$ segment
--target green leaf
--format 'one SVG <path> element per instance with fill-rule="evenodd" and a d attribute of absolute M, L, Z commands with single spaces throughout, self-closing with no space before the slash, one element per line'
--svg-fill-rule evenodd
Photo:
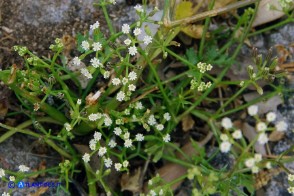
<path fill-rule="evenodd" d="M 188 61 L 192 64 L 196 64 L 199 60 L 194 49 L 192 48 L 190 48 L 186 50 L 186 57 Z"/>

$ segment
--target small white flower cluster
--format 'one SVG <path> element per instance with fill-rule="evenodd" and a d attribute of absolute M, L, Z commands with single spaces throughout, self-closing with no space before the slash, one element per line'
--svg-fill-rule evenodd
<path fill-rule="evenodd" d="M 198 91 L 201 92 L 211 87 L 212 83 L 210 81 L 206 83 L 204 82 L 200 82 L 200 85 L 198 81 L 197 83 L 197 80 L 194 78 L 195 79 L 192 79 L 190 83 L 191 85 L 191 89 L 193 90 L 197 88 Z"/>
<path fill-rule="evenodd" d="M 119 91 L 117 94 L 116 99 L 121 102 L 125 100 L 128 100 L 132 93 L 133 92 L 136 90 L 136 86 L 130 82 L 137 80 L 137 73 L 133 71 L 131 71 L 128 75 L 127 77 L 123 77 L 122 79 L 118 78 L 113 78 L 112 80 L 112 84 L 115 86 L 117 86 L 121 84 L 129 90 L 126 93 L 122 91 Z"/>
<path fill-rule="evenodd" d="M 10 194 L 6 192 L 4 192 L 3 191 L 2 196 L 10 196 Z"/>
<path fill-rule="evenodd" d="M 212 83 L 210 81 L 206 83 L 202 81 L 201 82 L 201 77 L 199 78 L 193 78 L 190 83 L 191 85 L 190 89 L 191 88 L 193 90 L 197 88 L 198 91 L 201 92 L 211 87 Z M 214 67 L 210 64 L 208 64 L 200 62 L 198 63 L 197 64 L 197 68 L 199 69 L 200 73 L 206 73 L 204 72 L 209 71 Z"/>
<path fill-rule="evenodd" d="M 288 127 L 288 124 L 284 121 L 283 120 L 281 121 L 275 122 L 277 117 L 275 113 L 274 112 L 270 112 L 266 114 L 266 122 L 259 120 L 258 115 L 258 106 L 256 105 L 250 105 L 252 106 L 248 107 L 248 114 L 251 116 L 255 117 L 258 121 L 256 124 L 256 129 L 259 134 L 258 139 L 258 143 L 263 145 L 267 143 L 269 139 L 268 140 L 268 136 L 265 132 L 271 128 L 267 127 L 271 124 L 269 123 L 274 123 L 275 125 L 275 130 L 281 132 L 286 131 Z"/>
<path fill-rule="evenodd" d="M 134 7 L 136 11 L 140 13 L 144 11 L 141 5 L 138 4 Z"/>
<path fill-rule="evenodd" d="M 251 169 L 252 173 L 257 173 L 259 172 L 259 168 L 261 165 L 260 166 L 258 165 L 262 160 L 262 155 L 260 154 L 255 154 L 254 157 L 248 158 L 244 161 L 244 163 L 246 167 Z M 270 169 L 271 167 L 271 166 L 270 162 L 267 162 L 265 166 L 266 166 L 267 169 Z"/>
<path fill-rule="evenodd" d="M 228 131 L 232 131 L 232 133 L 229 132 L 229 136 L 228 134 L 221 134 L 220 137 L 221 141 L 222 141 L 220 145 L 220 151 L 223 153 L 227 153 L 230 151 L 233 141 L 234 143 L 234 139 L 237 140 L 238 140 L 242 138 L 242 131 L 239 129 L 235 129 L 233 126 L 233 124 L 230 118 L 226 117 L 224 118 L 223 118 L 221 122 L 221 126 L 226 130 Z"/>
<path fill-rule="evenodd" d="M 108 168 L 110 168 L 113 164 L 113 162 L 111 158 L 106 156 L 108 151 L 108 147 L 105 146 L 105 147 L 100 144 L 100 140 L 102 139 L 102 134 L 99 132 L 95 132 L 93 137 L 94 138 L 90 140 L 89 145 L 90 148 L 93 152 L 91 154 L 87 153 L 84 154 L 82 158 L 85 163 L 87 163 L 89 162 L 92 155 L 96 153 L 99 157 L 103 158 L 105 167 Z M 115 163 L 114 166 L 117 171 L 120 171 L 122 168 L 123 166 L 126 170 L 127 166 L 128 168 L 129 162 L 125 160 L 122 164 L 120 163 Z M 113 148 L 117 145 L 115 141 L 112 138 L 108 143 L 109 148 Z"/>
<path fill-rule="evenodd" d="M 294 188 L 293 184 L 294 180 L 294 175 L 292 174 L 288 174 L 288 180 L 290 185 L 291 186 L 287 189 L 289 193 L 294 193 Z M 290 184 L 291 181 L 292 184 Z"/>
<path fill-rule="evenodd" d="M 128 52 L 131 56 L 135 56 L 138 52 L 138 50 L 135 44 L 140 42 L 142 42 L 137 39 L 142 33 L 142 29 L 139 27 L 135 27 L 132 31 L 132 32 L 135 37 L 130 36 L 131 28 L 128 24 L 123 24 L 121 29 L 123 34 L 125 34 L 129 37 L 128 38 L 124 40 L 124 44 L 128 47 Z M 144 45 L 148 45 L 153 42 L 152 41 L 153 39 L 151 35 L 145 35 L 142 41 L 143 41 Z M 143 11 L 143 9 L 141 5 L 136 5 L 135 8 L 138 13 L 144 12 Z"/>
<path fill-rule="evenodd" d="M 161 123 L 157 123 L 157 121 L 155 117 L 156 116 L 152 114 L 148 117 L 147 122 L 147 124 L 145 124 L 145 128 L 148 132 L 150 130 L 150 126 L 154 127 L 156 131 L 162 132 L 164 128 L 164 125 Z M 162 138 L 164 142 L 169 142 L 171 139 L 170 134 L 164 134 Z M 171 117 L 169 113 L 165 113 L 163 116 L 164 121 L 168 121 L 172 118 Z"/>
<path fill-rule="evenodd" d="M 68 123 L 65 123 L 64 126 L 66 130 L 67 132 L 68 130 L 68 132 L 72 130 L 72 126 Z"/>
<path fill-rule="evenodd" d="M 55 44 L 51 44 L 49 48 L 50 49 L 53 51 L 58 51 L 64 47 L 63 43 L 62 43 L 61 39 L 57 38 L 55 40 Z"/>
<path fill-rule="evenodd" d="M 5 175 L 5 170 L 1 168 L 0 169 L 0 178 L 3 178 Z"/>
<path fill-rule="evenodd" d="M 137 102 L 129 105 L 130 106 L 123 111 L 116 113 L 119 117 L 104 113 L 90 113 L 87 117 L 90 122 L 95 123 L 102 128 L 111 129 L 113 134 L 108 135 L 104 140 L 106 143 L 103 147 L 100 142 L 103 136 L 101 132 L 95 132 L 93 138 L 89 142 L 89 146 L 92 152 L 90 153 L 85 153 L 82 158 L 85 163 L 88 163 L 93 155 L 96 154 L 103 159 L 105 167 L 110 168 L 113 164 L 116 171 L 124 171 L 127 166 L 126 162 L 118 163 L 113 163 L 113 161 L 108 155 L 110 150 L 118 145 L 115 140 L 121 141 L 119 145 L 123 144 L 124 148 L 130 148 L 134 147 L 134 142 L 140 142 L 144 141 L 145 137 L 144 133 L 137 133 L 132 135 L 126 124 L 125 119 L 133 119 L 129 122 L 136 122 L 142 125 L 148 131 L 150 131 L 150 126 L 152 126 L 156 132 L 162 139 L 164 142 L 168 142 L 171 140 L 171 136 L 164 130 L 164 123 L 171 119 L 171 116 L 168 112 L 164 113 L 161 120 L 156 119 L 154 114 L 148 115 L 150 110 L 146 109 L 145 111 L 142 102 Z M 129 80 L 136 80 L 136 73 L 130 73 L 128 79 Z M 119 82 L 123 83 L 123 79 Z M 107 137 L 110 138 L 112 139 L 107 139 Z"/>
<path fill-rule="evenodd" d="M 19 165 L 19 171 L 24 172 L 30 171 L 29 170 L 30 168 L 24 165 Z"/>
<path fill-rule="evenodd" d="M 206 73 L 204 72 L 209 71 L 214 67 L 210 64 L 208 64 L 200 62 L 197 64 L 197 67 L 201 73 Z"/>

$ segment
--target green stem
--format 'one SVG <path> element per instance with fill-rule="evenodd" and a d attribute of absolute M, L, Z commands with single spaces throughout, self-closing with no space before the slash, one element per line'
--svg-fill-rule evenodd
<path fill-rule="evenodd" d="M 255 5 L 255 9 L 253 14 L 247 27 L 242 35 L 241 40 L 240 38 L 240 42 L 237 47 L 234 53 L 231 58 L 231 59 L 235 59 L 242 47 L 245 40 L 246 39 L 249 32 L 251 28 L 254 21 L 255 17 L 257 13 L 257 9 L 259 6 L 260 1 L 258 1 Z"/>
<path fill-rule="evenodd" d="M 16 127 L 16 128 L 0 123 L 0 127 L 4 128 L 9 130 L 9 132 L 13 132 L 12 134 L 16 133 L 17 132 L 25 134 L 30 135 L 37 138 L 43 138 L 45 142 L 60 154 L 65 157 L 69 159 L 72 159 L 72 156 L 67 153 L 67 152 L 62 149 L 57 145 L 50 139 L 47 138 L 42 135 L 38 134 L 27 129 L 21 129 Z M 3 137 L 2 135 L 1 139 Z"/>
<path fill-rule="evenodd" d="M 207 17 L 205 20 L 205 22 L 203 30 L 201 39 L 200 43 L 199 52 L 199 59 L 202 59 L 204 48 L 204 44 L 206 39 L 206 35 L 210 21 L 210 17 Z M 210 1 L 209 8 L 207 9 L 211 10 L 213 9 L 215 2 L 215 0 L 211 0 L 213 1 Z"/>
<path fill-rule="evenodd" d="M 217 110 L 216 115 L 218 115 L 221 111 L 222 113 L 223 109 L 233 101 L 236 100 L 237 97 L 245 90 L 246 90 L 250 83 L 248 82 L 246 82 L 242 87 L 242 88 L 237 91 L 239 92 L 237 92 L 230 98 Z"/>
<path fill-rule="evenodd" d="M 161 92 L 166 103 L 167 103 L 169 109 L 170 101 L 167 95 L 166 94 L 162 84 L 162 82 L 159 77 L 154 67 L 156 66 L 152 64 L 150 60 L 145 54 L 143 51 L 142 53 L 145 58 L 145 59 L 149 65 L 149 66 L 151 69 L 152 73 L 153 73 L 158 85 Z"/>
<path fill-rule="evenodd" d="M 93 183 L 94 181 L 94 177 L 92 173 L 90 165 L 87 163 L 84 164 L 85 168 L 87 177 L 89 190 L 89 195 L 92 196 L 97 195 L 97 193 L 95 183 Z"/>
<path fill-rule="evenodd" d="M 244 109 L 248 107 L 253 104 L 255 104 L 263 100 L 269 99 L 270 98 L 278 94 L 276 93 L 278 92 L 273 92 L 266 94 L 262 96 L 260 96 L 257 98 L 249 102 L 238 107 L 228 111 L 214 116 L 215 119 L 222 118 L 220 117 L 226 116 L 228 115 Z"/>
<path fill-rule="evenodd" d="M 108 11 L 107 11 L 105 3 L 101 3 L 101 7 L 103 11 L 104 16 L 106 20 L 108 28 L 111 34 L 112 35 L 116 34 L 115 33 L 113 26 L 108 14 Z"/>
<path fill-rule="evenodd" d="M 200 97 L 200 98 L 196 99 L 198 100 L 184 112 L 180 115 L 177 117 L 176 122 L 180 122 L 181 119 L 195 109 L 195 107 L 197 107 L 215 88 L 225 75 L 227 71 L 230 67 L 231 66 L 226 66 L 219 75 L 216 79 L 214 83 L 212 84 L 210 88 L 205 91 Z"/>
<path fill-rule="evenodd" d="M 291 17 L 287 18 L 287 19 L 277 23 L 268 27 L 266 27 L 262 29 L 249 34 L 248 35 L 247 37 L 249 37 L 257 35 L 265 32 L 269 32 L 271 30 L 279 27 L 288 23 L 293 22 L 294 22 L 294 18 L 292 17 Z"/>
<path fill-rule="evenodd" d="M 175 163 L 182 166 L 189 168 L 193 166 L 193 164 L 189 164 L 188 162 L 184 161 L 181 160 L 174 157 L 166 156 L 168 155 L 163 155 L 162 158 L 173 163 Z"/>

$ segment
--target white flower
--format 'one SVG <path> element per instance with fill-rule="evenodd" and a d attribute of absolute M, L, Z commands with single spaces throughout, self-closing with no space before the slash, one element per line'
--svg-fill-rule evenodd
<path fill-rule="evenodd" d="M 124 146 L 124 147 L 128 148 L 132 146 L 132 140 L 131 139 L 127 139 L 126 141 L 125 139 Z"/>
<path fill-rule="evenodd" d="M 85 51 L 89 50 L 90 46 L 89 42 L 87 41 L 82 41 L 81 46 Z"/>
<path fill-rule="evenodd" d="M 134 8 L 137 12 L 143 12 L 143 9 L 141 5 L 137 4 Z"/>
<path fill-rule="evenodd" d="M 263 122 L 258 122 L 256 126 L 257 131 L 265 131 L 267 129 L 267 125 Z"/>
<path fill-rule="evenodd" d="M 209 63 L 206 67 L 206 70 L 209 71 L 214 67 L 210 64 Z"/>
<path fill-rule="evenodd" d="M 248 107 L 248 113 L 250 116 L 254 116 L 257 115 L 258 110 L 258 106 L 256 105 L 252 105 Z"/>
<path fill-rule="evenodd" d="M 82 61 L 78 58 L 80 57 L 74 57 L 72 61 L 74 62 L 72 63 L 76 66 L 79 66 L 81 62 Z"/>
<path fill-rule="evenodd" d="M 15 181 L 15 176 L 9 176 L 9 181 Z"/>
<path fill-rule="evenodd" d="M 276 117 L 276 114 L 273 112 L 269 112 L 268 114 L 267 112 L 266 118 L 268 122 L 272 122 L 275 121 Z"/>
<path fill-rule="evenodd" d="M 253 166 L 251 169 L 252 173 L 256 173 L 255 174 L 259 172 L 259 168 L 257 166 Z"/>
<path fill-rule="evenodd" d="M 162 131 L 164 128 L 165 127 L 161 124 L 157 124 L 156 127 L 157 130 Z"/>
<path fill-rule="evenodd" d="M 135 108 L 136 109 L 143 109 L 143 106 L 141 102 L 139 100 L 137 103 L 136 101 Z"/>
<path fill-rule="evenodd" d="M 136 90 L 136 86 L 133 84 L 132 84 L 128 85 L 129 92 L 130 91 L 135 91 Z"/>
<path fill-rule="evenodd" d="M 279 121 L 275 126 L 275 127 L 277 131 L 282 131 L 280 132 L 285 131 L 288 129 L 288 124 L 284 121 Z"/>
<path fill-rule="evenodd" d="M 267 162 L 266 164 L 266 168 L 269 169 L 273 168 L 272 167 L 271 162 Z"/>
<path fill-rule="evenodd" d="M 260 162 L 262 159 L 262 155 L 260 154 L 255 154 L 254 156 L 255 162 Z"/>
<path fill-rule="evenodd" d="M 114 5 L 116 4 L 116 0 L 109 0 L 110 3 Z"/>
<path fill-rule="evenodd" d="M 268 142 L 268 138 L 267 134 L 263 133 L 261 133 L 258 138 L 258 143 L 262 145 L 267 143 Z"/>
<path fill-rule="evenodd" d="M 102 67 L 102 65 L 99 59 L 95 57 L 89 61 L 91 62 L 91 63 L 94 68 Z"/>
<path fill-rule="evenodd" d="M 103 75 L 104 79 L 108 79 L 110 76 L 110 72 L 109 71 L 105 71 Z"/>
<path fill-rule="evenodd" d="M 228 135 L 226 134 L 221 134 L 220 137 L 221 140 L 224 141 L 228 141 L 229 139 Z"/>
<path fill-rule="evenodd" d="M 77 105 L 81 105 L 82 102 L 81 99 L 78 99 L 77 101 Z"/>
<path fill-rule="evenodd" d="M 130 26 L 127 24 L 123 24 L 122 27 L 122 31 L 124 34 L 128 34 L 130 31 Z"/>
<path fill-rule="evenodd" d="M 137 48 L 134 46 L 132 46 L 128 48 L 129 52 L 129 54 L 133 56 L 137 54 Z"/>
<path fill-rule="evenodd" d="M 137 36 L 141 34 L 142 32 L 140 28 L 135 28 L 133 32 L 135 36 Z"/>
<path fill-rule="evenodd" d="M 89 143 L 89 146 L 92 151 L 96 150 L 96 145 L 97 141 L 95 139 L 91 139 Z"/>
<path fill-rule="evenodd" d="M 139 141 L 143 141 L 144 139 L 144 135 L 140 133 L 136 134 L 136 140 Z"/>
<path fill-rule="evenodd" d="M 116 86 L 120 84 L 121 82 L 119 78 L 113 78 L 112 80 L 112 84 Z"/>
<path fill-rule="evenodd" d="M 95 114 L 93 113 L 88 116 L 88 117 L 90 121 L 96 121 L 98 118 L 99 120 L 99 118 L 98 114 Z"/>
<path fill-rule="evenodd" d="M 104 120 L 105 127 L 106 126 L 110 126 L 112 123 L 111 117 L 110 119 L 107 115 Z"/>
<path fill-rule="evenodd" d="M 10 196 L 10 193 L 3 192 L 2 195 L 3 196 Z"/>
<path fill-rule="evenodd" d="M 90 25 L 90 29 L 93 30 L 98 29 L 100 25 L 101 24 L 97 21 L 92 25 Z"/>
<path fill-rule="evenodd" d="M 111 139 L 108 144 L 108 145 L 110 148 L 114 148 L 117 144 L 113 139 Z"/>
<path fill-rule="evenodd" d="M 85 153 L 82 158 L 85 163 L 88 163 L 90 160 L 90 155 L 87 153 Z"/>
<path fill-rule="evenodd" d="M 95 132 L 94 135 L 94 139 L 96 142 L 101 140 L 102 136 L 103 135 L 99 132 Z"/>
<path fill-rule="evenodd" d="M 294 193 L 294 187 L 290 187 L 286 190 L 290 193 Z"/>
<path fill-rule="evenodd" d="M 222 127 L 226 128 L 224 129 L 228 129 L 232 128 L 233 125 L 231 119 L 227 117 L 226 117 L 224 118 L 223 118 L 221 123 Z"/>
<path fill-rule="evenodd" d="M 147 123 L 151 126 L 155 125 L 156 124 L 157 124 L 156 120 L 153 114 L 149 116 L 148 121 Z"/>
<path fill-rule="evenodd" d="M 238 130 L 234 131 L 232 135 L 234 139 L 241 139 L 242 138 L 242 134 L 241 130 Z"/>
<path fill-rule="evenodd" d="M 157 196 L 156 192 L 154 190 L 150 190 L 149 194 L 152 196 Z"/>
<path fill-rule="evenodd" d="M 163 116 L 166 121 L 169 121 L 171 118 L 170 114 L 167 112 L 163 115 Z"/>
<path fill-rule="evenodd" d="M 110 168 L 111 167 L 113 162 L 112 161 L 110 158 L 106 158 L 108 159 L 104 159 L 104 161 L 105 167 Z"/>
<path fill-rule="evenodd" d="M 124 140 L 125 140 L 129 139 L 130 135 L 129 131 L 128 133 L 127 131 L 123 136 Z"/>
<path fill-rule="evenodd" d="M 123 77 L 122 82 L 123 86 L 124 85 L 128 83 L 128 79 L 125 77 Z"/>
<path fill-rule="evenodd" d="M 24 165 L 20 165 L 19 167 L 19 171 L 24 172 L 25 172 L 29 171 L 29 167 L 28 167 Z"/>
<path fill-rule="evenodd" d="M 243 87 L 245 82 L 243 81 L 241 81 L 239 85 L 242 87 Z"/>
<path fill-rule="evenodd" d="M 118 125 L 123 125 L 124 123 L 123 119 L 116 119 L 115 123 Z"/>
<path fill-rule="evenodd" d="M 143 41 L 145 45 L 147 45 L 151 43 L 152 43 L 152 37 L 147 35 L 146 37 L 145 35 Z"/>
<path fill-rule="evenodd" d="M 124 40 L 125 45 L 129 46 L 132 42 L 131 41 L 130 39 L 125 39 L 127 40 Z"/>
<path fill-rule="evenodd" d="M 85 76 L 86 78 L 91 79 L 93 78 L 91 73 L 85 68 L 82 68 L 81 70 L 81 74 Z"/>
<path fill-rule="evenodd" d="M 120 163 L 115 163 L 114 166 L 116 171 L 120 171 L 121 167 L 122 169 L 122 164 Z"/>
<path fill-rule="evenodd" d="M 229 152 L 231 147 L 231 143 L 227 141 L 223 141 L 220 145 L 220 150 L 222 153 L 226 153 Z"/>
<path fill-rule="evenodd" d="M 69 123 L 65 123 L 64 126 L 65 128 L 68 132 L 72 130 L 72 128 L 70 124 Z"/>
<path fill-rule="evenodd" d="M 245 162 L 245 166 L 249 168 L 252 168 L 255 164 L 255 159 L 253 158 L 248 158 L 250 159 L 246 159 Z"/>
<path fill-rule="evenodd" d="M 106 154 L 107 150 L 105 147 L 100 147 L 98 152 L 98 156 L 102 157 L 102 156 Z"/>
<path fill-rule="evenodd" d="M 121 135 L 122 131 L 120 127 L 115 127 L 114 130 L 114 134 L 118 136 Z"/>
<path fill-rule="evenodd" d="M 1 167 L 0 170 L 0 178 L 4 177 L 5 175 L 5 169 L 4 171 Z"/>
<path fill-rule="evenodd" d="M 94 43 L 93 44 L 93 49 L 96 53 L 96 51 L 100 51 L 102 48 L 102 44 L 100 42 L 96 42 Z"/>
<path fill-rule="evenodd" d="M 292 182 L 294 181 L 294 175 L 292 174 L 288 174 L 288 180 Z"/>
<path fill-rule="evenodd" d="M 132 71 L 128 74 L 129 79 L 132 81 L 136 80 L 137 79 L 137 75 L 136 72 Z"/>
<path fill-rule="evenodd" d="M 169 142 L 170 140 L 171 139 L 169 134 L 166 134 L 163 138 L 164 143 L 165 142 Z"/>
<path fill-rule="evenodd" d="M 122 91 L 121 91 L 117 93 L 117 95 L 116 99 L 121 102 L 122 101 L 125 99 L 125 93 Z"/>
<path fill-rule="evenodd" d="M 129 162 L 126 160 L 124 161 L 123 162 L 123 167 L 125 167 L 125 168 L 129 166 Z"/>

